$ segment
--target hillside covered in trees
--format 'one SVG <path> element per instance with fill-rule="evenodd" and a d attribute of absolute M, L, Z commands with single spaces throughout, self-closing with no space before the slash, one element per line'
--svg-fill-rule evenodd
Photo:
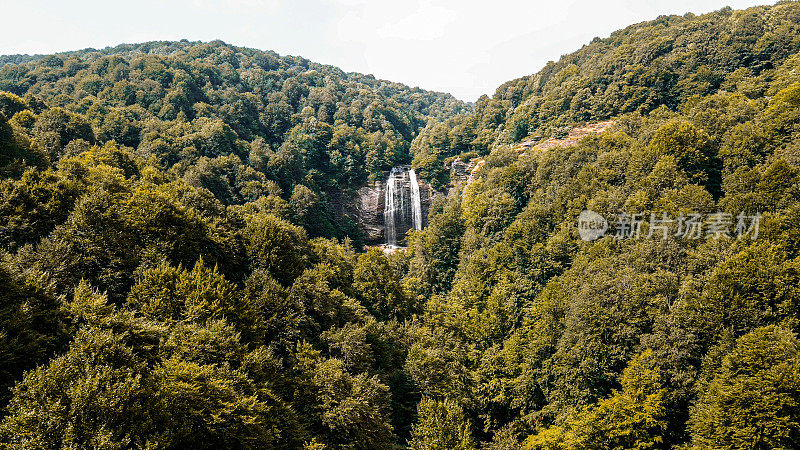
<path fill-rule="evenodd" d="M 162 42 L 56 55 L 0 58 L 0 148 L 0 445 L 10 448 L 601 449 L 797 448 L 800 444 L 800 110 L 800 3 L 783 1 L 774 6 L 657 18 L 598 39 L 533 75 L 507 83 L 471 107 L 446 95 L 417 90 L 293 58 L 215 43 Z M 335 197 L 377 177 L 395 164 L 412 162 L 422 177 L 450 191 L 433 202 L 425 230 L 410 232 L 408 250 L 387 255 L 379 249 L 361 249 L 353 224 L 334 213 Z M 698 214 L 731 218 L 729 234 L 702 231 L 696 240 L 672 231 L 652 233 L 646 222 L 639 238 L 582 240 L 575 222 L 585 208 L 609 218 L 624 212 L 647 218 Z M 568 145 L 543 148 L 519 144 L 566 136 L 574 127 L 609 120 L 614 124 Z M 761 213 L 759 233 L 740 238 L 733 232 L 738 215 Z M 457 158 L 478 163 L 468 182 L 452 177 L 446 167 Z"/>
<path fill-rule="evenodd" d="M 410 162 L 409 144 L 429 119 L 444 118 L 468 110 L 468 106 L 449 95 L 425 91 L 293 57 L 227 45 L 218 41 L 207 44 L 181 41 L 125 45 L 100 51 L 86 50 L 55 55 L 0 57 L 0 91 L 4 91 L 1 111 L 20 136 L 35 141 L 35 145 L 21 144 L 28 153 L 0 162 L 0 171 L 8 175 L 23 168 L 17 161 L 41 168 L 57 165 L 60 160 L 112 142 L 195 187 L 205 189 L 225 206 L 245 204 L 271 195 L 293 201 L 297 220 L 315 236 L 358 237 L 351 221 L 336 212 L 332 202 L 397 164 Z"/>

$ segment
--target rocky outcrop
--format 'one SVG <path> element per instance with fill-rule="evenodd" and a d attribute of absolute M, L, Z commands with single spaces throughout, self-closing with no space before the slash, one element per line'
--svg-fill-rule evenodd
<path fill-rule="evenodd" d="M 485 165 L 485 159 L 478 157 L 474 158 L 471 158 L 468 163 L 458 158 L 455 159 L 444 167 L 450 172 L 449 177 L 450 181 L 448 189 L 462 189 L 474 181 L 474 180 L 477 175 Z"/>
<path fill-rule="evenodd" d="M 566 147 L 577 144 L 582 138 L 590 134 L 597 134 L 602 133 L 617 123 L 613 120 L 609 120 L 591 124 L 587 124 L 577 127 L 571 129 L 566 137 L 561 139 L 555 138 L 550 138 L 542 142 L 540 137 L 529 137 L 518 144 L 515 148 L 517 152 L 522 153 L 528 150 L 537 150 L 537 151 L 550 149 L 556 147 Z"/>
<path fill-rule="evenodd" d="M 476 173 L 483 167 L 484 163 L 483 158 L 471 158 L 469 162 L 465 162 L 459 158 L 454 159 L 452 162 L 444 167 L 449 170 L 450 188 L 467 184 L 472 182 Z"/>
<path fill-rule="evenodd" d="M 356 207 L 356 215 L 359 226 L 367 245 L 379 245 L 385 241 L 384 235 L 385 230 L 383 214 L 385 201 L 385 184 L 379 180 L 359 189 L 357 194 L 358 196 L 355 203 Z"/>
<path fill-rule="evenodd" d="M 465 162 L 460 158 L 456 158 L 449 164 L 444 167 L 450 171 L 450 180 L 466 180 L 469 174 L 469 164 Z"/>

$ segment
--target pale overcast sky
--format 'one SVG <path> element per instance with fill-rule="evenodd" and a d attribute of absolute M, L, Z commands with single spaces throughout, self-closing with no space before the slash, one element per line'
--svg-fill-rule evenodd
<path fill-rule="evenodd" d="M 737 9 L 775 1 L 727 0 L 558 0 L 554 1 L 520 0 L 395 0 L 143 0 L 122 2 L 87 0 L 57 1 L 30 0 L 0 1 L 3 25 L 0 29 L 0 54 L 48 53 L 154 40 L 221 40 L 236 45 L 273 50 L 281 54 L 298 55 L 319 62 L 427 89 L 448 92 L 463 100 L 473 101 L 483 94 L 491 94 L 502 82 L 538 71 L 546 62 L 573 51 L 596 36 L 604 37 L 619 28 L 664 14 L 702 13 L 729 6 Z"/>

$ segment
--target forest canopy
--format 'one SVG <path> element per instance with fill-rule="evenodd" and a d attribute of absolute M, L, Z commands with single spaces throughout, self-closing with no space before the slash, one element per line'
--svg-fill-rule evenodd
<path fill-rule="evenodd" d="M 581 449 L 714 448 L 792 449 L 800 442 L 800 48 L 800 4 L 786 1 L 767 7 L 659 17 L 597 39 L 530 76 L 508 82 L 475 104 L 291 57 L 213 42 L 156 42 L 50 55 L 0 57 L 0 446 L 15 448 Z M 356 225 L 336 211 L 346 197 L 396 164 L 410 164 L 441 191 L 430 206 L 426 229 L 409 233 L 407 250 L 391 253 L 361 246 Z M 759 236 L 683 239 L 671 233 L 634 239 L 581 240 L 575 221 L 584 209 L 603 215 L 761 214 Z M 565 140 L 574 129 L 610 120 L 603 132 Z M 470 177 L 462 179 L 448 169 L 456 159 L 472 162 Z M 551 138 L 563 145 L 537 146 Z"/>

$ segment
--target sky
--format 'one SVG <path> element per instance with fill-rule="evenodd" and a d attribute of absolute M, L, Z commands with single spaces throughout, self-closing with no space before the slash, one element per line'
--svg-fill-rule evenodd
<path fill-rule="evenodd" d="M 605 37 L 615 30 L 665 14 L 703 13 L 730 6 L 736 9 L 773 2 L 775 0 L 559 0 L 553 1 L 523 0 L 220 0 L 55 1 L 31 0 L 0 0 L 3 25 L 0 29 L 0 54 L 40 54 L 158 40 L 222 40 L 230 44 L 274 51 L 284 55 L 298 55 L 317 62 L 335 65 L 346 71 L 368 73 L 380 78 L 449 93 L 464 101 L 473 101 L 483 94 L 491 95 L 503 82 L 538 71 L 549 61 L 576 50 L 596 37 Z"/>

